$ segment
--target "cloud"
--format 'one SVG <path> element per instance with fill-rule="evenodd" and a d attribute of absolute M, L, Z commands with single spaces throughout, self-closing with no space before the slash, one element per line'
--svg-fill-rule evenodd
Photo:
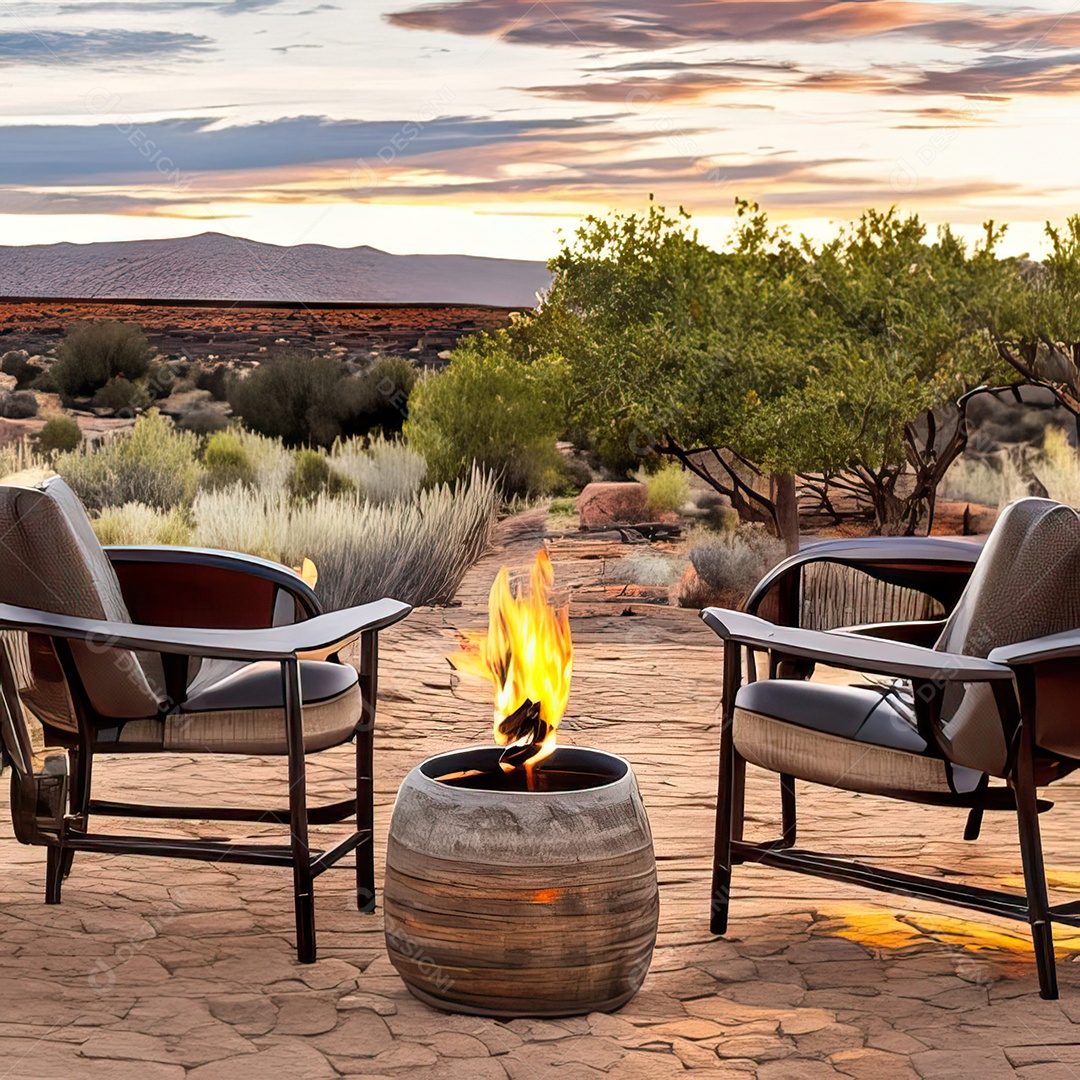
<path fill-rule="evenodd" d="M 76 31 L 26 31 L 0 31 L 0 67 L 21 65 L 64 64 L 98 65 L 122 61 L 154 58 L 191 56 L 202 52 L 212 46 L 211 39 L 201 35 L 163 31 L 98 30 Z"/>
<path fill-rule="evenodd" d="M 956 94 L 972 97 L 1008 97 L 1022 95 L 1066 95 L 1080 92 L 1080 53 L 1027 57 L 991 56 L 964 67 L 926 72 L 911 85 L 912 89 L 927 93 Z"/>
<path fill-rule="evenodd" d="M 58 13 L 66 15 L 77 14 L 81 15 L 91 12 L 131 12 L 164 14 L 196 9 L 211 10 L 223 15 L 235 15 L 253 12 L 276 6 L 283 0 L 86 0 L 86 2 L 61 4 Z M 327 9 L 330 5 L 321 5 L 311 11 Z"/>
<path fill-rule="evenodd" d="M 601 121 L 589 117 L 548 121 L 528 121 L 440 117 L 425 123 L 414 121 L 344 121 L 307 116 L 221 128 L 218 118 L 174 119 L 139 124 L 124 116 L 110 114 L 108 99 L 89 103 L 109 121 L 92 125 L 0 125 L 0 185 L 89 185 L 161 177 L 163 158 L 184 174 L 285 168 L 335 162 L 375 164 L 446 151 L 469 153 L 490 144 L 504 144 L 521 155 L 533 141 L 552 139 L 571 143 L 577 138 L 593 138 Z M 624 140 L 626 136 L 612 132 L 610 138 Z"/>
<path fill-rule="evenodd" d="M 640 0 L 620 2 L 609 0 L 445 0 L 388 14 L 389 22 L 404 28 L 496 37 L 514 43 L 560 46 L 579 45 L 653 49 L 700 42 L 836 41 L 901 33 L 940 43 L 1002 47 L 1069 47 L 1080 43 L 1080 12 L 1057 14 L 1018 6 L 1010 9 L 973 3 L 934 3 L 923 0 Z"/>
<path fill-rule="evenodd" d="M 852 72 L 804 73 L 788 65 L 716 64 L 707 65 L 667 63 L 659 65 L 634 65 L 640 68 L 684 69 L 670 76 L 633 75 L 612 81 L 592 81 L 584 78 L 577 83 L 524 87 L 526 92 L 559 100 L 625 104 L 629 108 L 638 109 L 657 104 L 688 104 L 720 94 L 765 90 L 790 89 L 850 92 L 886 91 L 895 87 L 895 81 L 881 74 Z M 716 68 L 731 69 L 735 74 L 724 73 Z"/>

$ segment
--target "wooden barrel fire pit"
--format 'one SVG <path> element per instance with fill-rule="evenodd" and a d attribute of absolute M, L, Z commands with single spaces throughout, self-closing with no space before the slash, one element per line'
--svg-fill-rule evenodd
<path fill-rule="evenodd" d="M 451 1011 L 501 1017 L 562 1016 L 614 1010 L 628 1001 L 645 979 L 655 941 L 658 917 L 658 889 L 650 828 L 632 771 L 624 759 L 592 749 L 559 747 L 533 771 L 533 791 L 522 768 L 506 774 L 499 768 L 500 746 L 462 750 L 434 757 L 411 771 L 399 790 L 390 828 L 385 889 L 386 942 L 391 960 L 412 993 L 428 1004 Z"/>

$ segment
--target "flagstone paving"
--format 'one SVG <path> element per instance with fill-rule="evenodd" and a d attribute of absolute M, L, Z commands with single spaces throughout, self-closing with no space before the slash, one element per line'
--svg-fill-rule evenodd
<path fill-rule="evenodd" d="M 952 1078 L 1063 1080 L 1080 1076 L 1080 968 L 1062 936 L 1060 1002 L 1039 1000 L 1028 937 L 1020 924 L 961 918 L 952 910 L 760 868 L 737 868 L 729 936 L 720 940 L 708 933 L 707 914 L 720 666 L 718 645 L 692 613 L 655 606 L 599 588 L 620 552 L 608 542 L 567 539 L 551 544 L 559 586 L 570 591 L 576 648 L 574 690 L 563 740 L 625 754 L 636 770 L 655 833 L 661 892 L 660 941 L 642 991 L 618 1013 L 569 1019 L 497 1021 L 438 1013 L 410 997 L 385 956 L 381 915 L 359 915 L 352 907 L 351 872 L 331 872 L 318 881 L 319 963 L 301 967 L 293 957 L 289 874 L 272 868 L 79 855 L 59 908 L 43 905 L 44 854 L 16 844 L 0 807 L 0 1078 L 114 1078 L 118 1080 L 266 1080 L 346 1076 L 515 1080 L 603 1077 L 654 1080 L 694 1073 L 773 1080 Z M 410 767 L 429 754 L 489 738 L 490 708 L 482 686 L 452 685 L 447 662 L 458 628 L 482 624 L 487 587 L 501 561 L 523 566 L 540 542 L 535 514 L 468 575 L 457 608 L 418 611 L 385 636 L 377 749 L 377 858 L 381 867 L 393 793 Z M 799 785 L 801 843 L 931 872 L 953 864 L 973 883 L 1016 882 L 1020 863 L 1010 818 L 991 815 L 977 844 L 962 842 L 962 815 Z M 98 794 L 184 801 L 282 797 L 283 760 L 164 758 L 103 760 L 97 774 Z M 1044 819 L 1048 866 L 1062 896 L 1080 889 L 1077 788 L 1067 783 L 1055 787 L 1056 809 Z M 773 835 L 779 819 L 776 779 L 752 770 L 748 779 L 748 834 Z M 353 764 L 347 748 L 312 758 L 315 794 L 347 783 Z M 220 824 L 191 822 L 175 828 L 192 835 L 221 836 Z"/>

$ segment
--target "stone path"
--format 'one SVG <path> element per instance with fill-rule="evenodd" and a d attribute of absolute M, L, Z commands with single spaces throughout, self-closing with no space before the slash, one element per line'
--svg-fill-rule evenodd
<path fill-rule="evenodd" d="M 442 1014 L 410 998 L 385 956 L 380 915 L 360 916 L 351 906 L 351 872 L 328 873 L 317 884 L 320 962 L 304 967 L 293 960 L 289 874 L 279 869 L 79 855 L 60 907 L 43 906 L 44 853 L 16 845 L 0 807 L 0 1079 L 264 1080 L 358 1076 L 532 1080 L 603 1077 L 656 1080 L 692 1072 L 767 1080 L 950 1078 L 1064 1080 L 1080 1076 L 1080 980 L 1071 941 L 1060 935 L 1062 1001 L 1040 1001 L 1027 935 L 1019 924 L 959 918 L 959 912 L 760 868 L 737 868 L 730 934 L 723 940 L 711 937 L 706 924 L 720 668 L 717 644 L 691 611 L 651 607 L 598 588 L 619 552 L 608 543 L 566 540 L 552 544 L 558 584 L 571 591 L 576 649 L 574 690 L 564 740 L 625 754 L 635 767 L 653 826 L 661 881 L 660 935 L 654 963 L 642 991 L 620 1013 L 554 1021 L 496 1021 Z M 446 657 L 458 627 L 481 625 L 487 587 L 499 563 L 526 564 L 538 541 L 526 531 L 475 568 L 461 591 L 461 607 L 417 612 L 385 637 L 377 755 L 377 859 L 382 861 L 390 808 L 400 778 L 423 756 L 487 738 L 490 710 L 482 686 L 451 687 Z M 990 815 L 979 843 L 962 842 L 963 816 L 799 785 L 801 843 L 918 869 L 960 865 L 971 882 L 1017 882 L 1019 859 L 1009 815 Z M 97 793 L 184 801 L 282 797 L 284 761 L 163 758 L 101 762 Z M 1044 819 L 1048 866 L 1062 896 L 1080 890 L 1075 785 L 1056 786 L 1057 808 Z M 775 780 L 752 770 L 748 780 L 748 835 L 773 835 L 780 820 Z M 352 754 L 344 749 L 313 758 L 315 793 L 347 784 Z M 220 837 L 222 826 L 192 821 L 176 831 Z"/>

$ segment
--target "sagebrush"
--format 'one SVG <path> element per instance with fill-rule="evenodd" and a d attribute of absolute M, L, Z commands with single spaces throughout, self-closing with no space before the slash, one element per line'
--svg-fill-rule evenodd
<path fill-rule="evenodd" d="M 337 609 L 390 596 L 411 604 L 441 604 L 451 601 L 465 573 L 491 542 L 498 503 L 497 488 L 493 479 L 475 470 L 468 480 L 420 491 L 411 501 L 380 505 L 364 502 L 358 491 L 335 498 L 325 493 L 308 502 L 292 501 L 284 491 L 266 492 L 237 487 L 226 491 L 204 491 L 197 496 L 193 510 L 196 545 L 248 552 L 290 565 L 299 565 L 305 557 L 312 559 L 319 571 L 317 592 L 327 609 Z"/>

